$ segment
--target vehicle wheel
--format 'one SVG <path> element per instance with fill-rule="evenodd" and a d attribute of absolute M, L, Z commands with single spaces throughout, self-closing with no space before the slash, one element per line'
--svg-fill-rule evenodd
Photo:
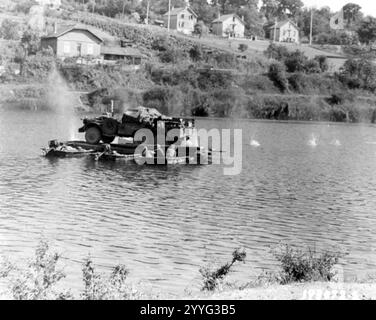
<path fill-rule="evenodd" d="M 99 129 L 96 127 L 91 127 L 86 130 L 85 137 L 86 141 L 91 144 L 98 144 L 102 137 L 101 138 L 101 133 Z"/>
<path fill-rule="evenodd" d="M 114 136 L 110 137 L 106 136 L 107 137 L 103 136 L 102 139 L 103 142 L 107 144 L 109 144 L 113 142 L 115 138 Z"/>

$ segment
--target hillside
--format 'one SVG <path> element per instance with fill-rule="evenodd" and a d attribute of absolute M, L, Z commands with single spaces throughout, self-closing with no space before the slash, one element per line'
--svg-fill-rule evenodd
<path fill-rule="evenodd" d="M 47 15 L 46 20 L 49 26 L 54 23 L 86 26 L 102 37 L 106 44 L 119 45 L 121 39 L 128 39 L 145 57 L 138 71 L 130 71 L 121 64 L 111 66 L 101 65 L 82 65 L 74 63 L 69 59 L 63 62 L 43 51 L 25 57 L 20 65 L 21 69 L 19 76 L 8 72 L 1 76 L 2 101 L 9 106 L 27 108 L 49 108 L 44 99 L 47 89 L 35 86 L 45 82 L 51 83 L 51 71 L 57 68 L 71 92 L 91 92 L 103 88 L 110 98 L 115 101 L 116 110 L 120 111 L 129 106 L 143 105 L 157 108 L 164 113 L 174 115 L 185 115 L 277 119 L 330 121 L 374 121 L 375 107 L 373 92 L 360 87 L 349 94 L 347 85 L 332 71 L 338 71 L 339 65 L 333 65 L 333 61 L 327 58 L 319 63 L 315 56 L 328 56 L 328 52 L 306 46 L 299 46 L 291 44 L 282 44 L 271 50 L 269 41 L 232 40 L 206 36 L 200 38 L 196 36 L 188 36 L 174 32 L 168 33 L 165 28 L 143 24 L 127 23 L 118 19 L 80 12 L 67 12 L 62 10 L 57 14 Z M 0 50 L 5 70 L 17 68 L 15 57 L 19 45 L 17 41 L 5 41 Z M 24 30 L 28 16 L 20 13 L 4 12 L 0 14 L 0 20 L 9 19 L 18 23 L 20 28 Z M 94 100 L 81 96 L 82 107 L 99 111 L 106 108 L 99 97 Z M 270 73 L 270 65 L 280 64 L 283 69 L 286 61 L 286 70 L 277 71 L 274 75 Z M 275 59 L 273 50 L 280 50 L 285 47 L 284 58 Z M 242 42 L 248 47 L 242 52 L 238 49 Z M 344 59 L 333 59 L 337 62 L 343 63 Z M 330 98 L 334 93 L 338 98 L 334 100 Z M 263 54 L 266 50 L 271 51 L 267 55 Z"/>

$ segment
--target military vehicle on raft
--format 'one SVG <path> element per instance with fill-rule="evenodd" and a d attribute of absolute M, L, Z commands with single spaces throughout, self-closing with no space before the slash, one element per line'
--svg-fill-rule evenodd
<path fill-rule="evenodd" d="M 101 141 L 107 144 L 113 142 L 116 137 L 134 138 L 137 131 L 141 129 L 150 129 L 153 133 L 155 137 L 159 129 L 164 129 L 165 133 L 166 133 L 172 129 L 181 129 L 183 133 L 188 130 L 193 128 L 195 125 L 194 119 L 168 117 L 163 115 L 157 110 L 153 108 L 138 107 L 134 109 L 129 109 L 125 111 L 120 120 L 114 117 L 110 114 L 92 118 L 85 118 L 83 121 L 83 125 L 78 131 L 85 134 L 85 141 L 90 144 L 97 144 Z"/>

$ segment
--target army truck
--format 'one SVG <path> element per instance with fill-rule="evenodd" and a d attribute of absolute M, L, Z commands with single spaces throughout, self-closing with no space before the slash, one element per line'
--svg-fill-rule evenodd
<path fill-rule="evenodd" d="M 78 131 L 82 133 L 85 132 L 85 141 L 91 144 L 97 144 L 101 141 L 104 143 L 110 143 L 117 137 L 122 137 L 133 138 L 136 132 L 141 129 L 149 129 L 156 135 L 159 127 L 163 126 L 166 134 L 170 129 L 181 129 L 184 131 L 187 129 L 192 129 L 194 126 L 194 119 L 188 119 L 168 117 L 163 115 L 153 108 L 138 107 L 138 108 L 125 111 L 120 121 L 111 115 L 104 115 L 93 118 L 85 118 L 83 121 L 83 125 Z"/>

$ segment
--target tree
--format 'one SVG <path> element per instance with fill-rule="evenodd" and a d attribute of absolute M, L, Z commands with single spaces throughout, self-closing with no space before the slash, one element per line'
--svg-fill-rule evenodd
<path fill-rule="evenodd" d="M 260 11 L 264 14 L 267 19 L 267 20 L 271 20 L 276 17 L 277 17 L 278 5 L 278 0 L 263 0 L 262 3 L 262 5 Z"/>
<path fill-rule="evenodd" d="M 38 50 L 39 49 L 40 37 L 39 33 L 35 30 L 28 28 L 30 29 L 25 30 L 22 36 L 21 41 L 21 45 L 27 55 L 35 54 Z"/>
<path fill-rule="evenodd" d="M 261 10 L 267 19 L 270 20 L 277 18 L 282 19 L 288 17 L 295 17 L 300 12 L 304 5 L 301 0 L 263 0 Z"/>
<path fill-rule="evenodd" d="M 203 30 L 203 28 L 202 23 L 199 22 L 195 24 L 194 27 L 193 34 L 200 36 L 198 37 L 201 38 Z"/>
<path fill-rule="evenodd" d="M 0 27 L 0 38 L 2 38 L 8 40 L 18 40 L 20 39 L 19 30 L 19 24 L 16 22 L 9 19 L 4 19 Z"/>
<path fill-rule="evenodd" d="M 351 3 L 347 3 L 343 8 L 344 19 L 346 20 L 348 25 L 349 25 L 357 19 L 361 13 L 360 12 L 361 8 L 362 7 L 357 4 Z"/>
<path fill-rule="evenodd" d="M 320 34 L 325 34 L 330 32 L 330 23 L 331 13 L 329 8 L 322 8 L 313 11 L 312 36 L 316 36 Z M 300 29 L 304 35 L 304 36 L 308 37 L 310 34 L 311 14 L 311 10 L 305 7 L 299 14 L 297 18 L 297 22 Z"/>
<path fill-rule="evenodd" d="M 368 17 L 362 21 L 358 30 L 358 34 L 361 42 L 364 43 L 369 44 L 375 41 L 376 41 L 376 18 L 370 17 Z"/>
<path fill-rule="evenodd" d="M 262 36 L 264 35 L 263 26 L 263 21 L 261 16 L 257 9 L 257 6 L 249 5 L 251 6 L 245 6 L 237 9 L 236 13 L 241 17 L 244 19 L 245 25 L 245 35 L 249 36 L 252 35 Z"/>
<path fill-rule="evenodd" d="M 198 15 L 198 20 L 202 20 L 207 25 L 211 24 L 213 20 L 217 18 L 218 14 L 218 9 L 214 6 L 210 5 L 207 1 L 208 0 L 193 0 L 191 1 L 190 2 L 190 6 L 194 12 Z"/>
<path fill-rule="evenodd" d="M 364 58 L 359 59 L 350 59 L 346 61 L 344 65 L 341 69 L 339 75 L 339 79 L 350 88 L 360 89 L 364 89 L 369 90 L 374 92 L 376 89 L 376 67 L 373 62 Z"/>

